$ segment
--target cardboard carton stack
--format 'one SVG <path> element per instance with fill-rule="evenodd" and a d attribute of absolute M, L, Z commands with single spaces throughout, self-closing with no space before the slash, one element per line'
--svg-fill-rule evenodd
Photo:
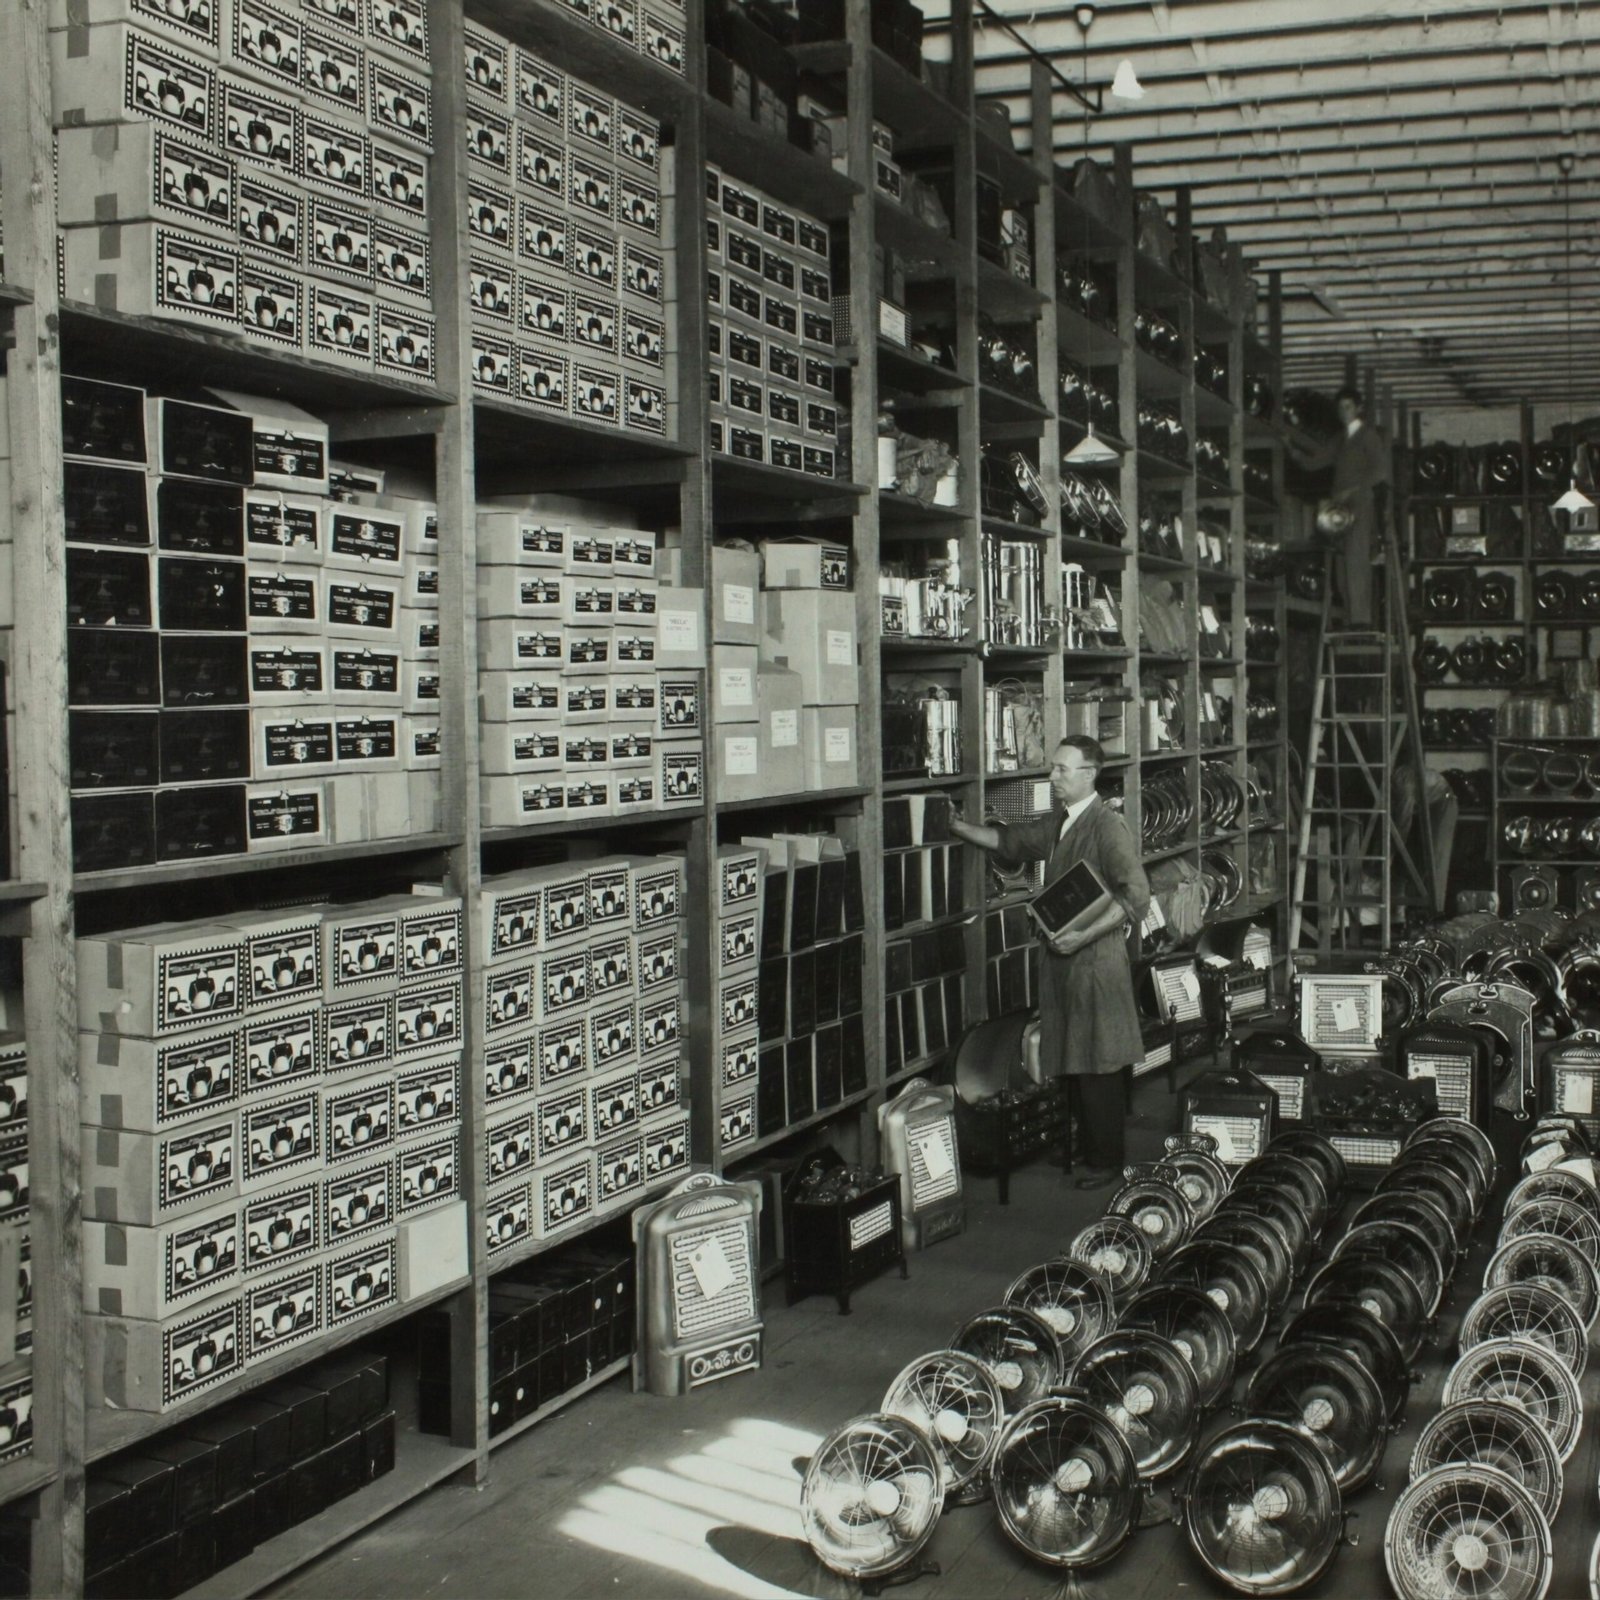
<path fill-rule="evenodd" d="M 471 21 L 465 40 L 469 177 L 466 200 L 473 384 L 478 392 L 542 412 L 661 437 L 676 433 L 671 411 L 671 222 L 664 191 L 660 127 L 652 117 Z"/>
<path fill-rule="evenodd" d="M 69 377 L 63 383 L 69 644 L 69 733 L 75 865 L 82 871 L 408 835 L 436 830 L 440 787 L 437 527 L 432 504 L 384 493 L 384 476 L 330 463 L 327 425 L 287 404 L 216 390 L 214 406 L 158 398 L 132 387 Z"/>
<path fill-rule="evenodd" d="M 426 7 L 416 0 L 344 0 L 304 7 L 296 0 L 179 0 L 161 5 L 152 0 L 51 0 L 52 110 L 56 128 L 61 270 L 65 296 L 105 309 L 234 330 L 251 342 L 345 367 L 432 382 L 435 375 L 435 324 L 428 240 L 433 124 Z"/>
<path fill-rule="evenodd" d="M 568 516 L 555 518 L 536 510 L 485 505 L 478 512 L 478 580 L 482 820 L 487 827 L 511 827 L 581 816 L 624 816 L 699 804 L 703 799 L 701 592 L 662 586 L 655 533 Z"/>
<path fill-rule="evenodd" d="M 707 258 L 709 443 L 714 452 L 824 478 L 849 475 L 839 444 L 840 411 L 835 392 L 835 347 L 829 228 L 818 220 L 727 177 L 709 164 L 705 173 L 708 219 Z"/>
<path fill-rule="evenodd" d="M 487 1251 L 507 1259 L 528 1241 L 550 1238 L 611 1209 L 625 1209 L 650 1185 L 688 1164 L 688 1112 L 685 1104 L 683 962 L 684 861 L 675 857 L 609 857 L 532 869 L 485 881 L 483 888 L 483 992 L 478 997 L 484 1046 L 481 1087 L 486 1106 Z"/>
<path fill-rule="evenodd" d="M 83 1138 L 89 1403 L 162 1412 L 282 1352 L 439 1289 L 467 1271 L 465 1203 L 459 1198 L 462 982 L 461 902 L 419 892 L 352 906 L 314 907 L 211 924 L 161 924 L 78 942 L 78 979 Z"/>

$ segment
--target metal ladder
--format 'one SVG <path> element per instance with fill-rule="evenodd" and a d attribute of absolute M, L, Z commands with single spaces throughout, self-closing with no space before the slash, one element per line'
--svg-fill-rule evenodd
<path fill-rule="evenodd" d="M 1379 627 L 1363 631 L 1343 630 L 1331 625 L 1331 585 L 1325 585 L 1290 910 L 1289 950 L 1307 953 L 1382 953 L 1390 947 L 1405 906 L 1442 907 L 1443 883 L 1426 806 L 1426 778 L 1410 634 L 1396 541 L 1385 517 L 1382 535 L 1385 579 L 1377 595 Z"/>

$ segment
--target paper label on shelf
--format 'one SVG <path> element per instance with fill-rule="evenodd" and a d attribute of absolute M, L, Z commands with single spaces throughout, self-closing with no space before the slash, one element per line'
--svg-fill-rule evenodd
<path fill-rule="evenodd" d="M 751 706 L 754 702 L 754 673 L 747 667 L 724 667 L 719 669 L 718 680 L 719 697 L 726 706 Z"/>
<path fill-rule="evenodd" d="M 915 1147 L 930 1178 L 941 1179 L 950 1175 L 953 1170 L 949 1154 L 945 1146 L 940 1128 L 935 1127 L 921 1133 L 912 1135 L 911 1142 Z"/>
<path fill-rule="evenodd" d="M 731 623 L 753 625 L 755 621 L 754 589 L 750 586 L 724 583 L 722 587 L 724 618 Z"/>
<path fill-rule="evenodd" d="M 771 726 L 770 732 L 772 745 L 777 748 L 798 746 L 799 741 L 799 731 L 798 712 L 792 709 L 773 711 L 770 718 Z"/>
<path fill-rule="evenodd" d="M 1563 1072 L 1558 1074 L 1559 1109 L 1565 1113 L 1576 1115 L 1591 1115 L 1594 1109 L 1593 1096 L 1593 1077 L 1587 1072 Z"/>
<path fill-rule="evenodd" d="M 1359 1030 L 1362 1020 L 1361 1011 L 1354 999 L 1347 997 L 1337 997 L 1331 1003 L 1331 1013 L 1334 1024 L 1342 1032 Z"/>
<path fill-rule="evenodd" d="M 689 1255 L 689 1264 L 703 1295 L 708 1299 L 715 1299 L 735 1282 L 735 1275 L 719 1240 L 711 1236 Z"/>
<path fill-rule="evenodd" d="M 824 732 L 824 763 L 829 764 L 839 764 L 848 763 L 851 751 L 851 742 L 850 729 L 843 727 L 829 727 Z"/>
<path fill-rule="evenodd" d="M 758 740 L 752 737 L 729 737 L 724 744 L 724 768 L 730 776 L 755 776 L 758 771 Z"/>
<path fill-rule="evenodd" d="M 830 666 L 855 666 L 855 643 L 854 636 L 849 630 L 827 630 L 826 649 L 827 662 Z"/>
<path fill-rule="evenodd" d="M 662 649 L 681 652 L 698 650 L 700 642 L 699 616 L 695 611 L 684 609 L 668 609 L 664 607 L 658 613 L 657 623 L 659 640 Z"/>

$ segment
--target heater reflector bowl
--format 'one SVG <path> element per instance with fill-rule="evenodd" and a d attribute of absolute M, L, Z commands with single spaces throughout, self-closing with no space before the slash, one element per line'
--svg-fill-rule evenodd
<path fill-rule="evenodd" d="M 1446 1377 L 1440 1402 L 1445 1405 L 1468 1399 L 1500 1400 L 1523 1409 L 1544 1428 L 1563 1463 L 1571 1455 L 1581 1431 L 1584 1410 L 1578 1386 L 1570 1371 L 1544 1346 L 1520 1339 L 1497 1339 L 1473 1347 L 1460 1356 Z"/>
<path fill-rule="evenodd" d="M 1141 1329 L 1171 1341 L 1194 1370 L 1201 1408 L 1211 1407 L 1226 1397 L 1231 1387 L 1236 1367 L 1237 1343 L 1231 1322 L 1205 1292 L 1186 1283 L 1165 1281 L 1144 1289 L 1127 1305 L 1118 1321 L 1118 1329 Z"/>
<path fill-rule="evenodd" d="M 1486 1289 L 1468 1308 L 1462 1320 L 1458 1346 L 1463 1353 L 1474 1346 L 1501 1338 L 1522 1338 L 1546 1346 L 1576 1378 L 1582 1378 L 1587 1362 L 1587 1333 L 1576 1311 L 1570 1304 L 1548 1288 L 1534 1283 L 1515 1283 Z"/>
<path fill-rule="evenodd" d="M 1006 1291 L 1005 1304 L 1032 1312 L 1054 1332 L 1064 1360 L 1068 1360 L 1110 1329 L 1114 1320 L 1112 1296 L 1108 1284 L 1100 1275 L 1075 1261 L 1059 1260 L 1032 1266 L 1017 1277 Z"/>
<path fill-rule="evenodd" d="M 1070 1258 L 1102 1276 L 1110 1287 L 1114 1303 L 1123 1303 L 1142 1288 L 1150 1276 L 1153 1260 L 1147 1238 L 1132 1222 L 1120 1217 L 1104 1217 L 1088 1224 L 1075 1235 L 1068 1248 Z"/>
<path fill-rule="evenodd" d="M 1118 1330 L 1097 1341 L 1080 1355 L 1069 1372 L 1069 1385 L 1081 1391 L 1090 1404 L 1100 1408 L 1129 1441 L 1141 1479 L 1154 1480 L 1176 1471 L 1189 1456 L 1198 1435 L 1199 1401 L 1194 1370 L 1170 1340 L 1142 1330 Z"/>
<path fill-rule="evenodd" d="M 1006 1413 L 1011 1414 L 1044 1395 L 1059 1383 L 1064 1372 L 1060 1346 L 1053 1329 L 1030 1311 L 1015 1307 L 997 1307 L 979 1313 L 962 1326 L 950 1343 L 952 1348 L 975 1358 L 991 1372 L 999 1388 Z"/>
<path fill-rule="evenodd" d="M 1484 1282 L 1486 1288 L 1516 1283 L 1534 1283 L 1549 1289 L 1573 1308 L 1586 1330 L 1592 1329 L 1600 1306 L 1600 1279 L 1591 1263 L 1572 1242 L 1552 1235 L 1525 1234 L 1499 1246 L 1486 1268 Z"/>
<path fill-rule="evenodd" d="M 1387 1433 L 1385 1402 L 1375 1379 L 1358 1360 L 1321 1344 L 1282 1345 L 1253 1375 L 1245 1393 L 1244 1410 L 1247 1415 L 1283 1419 L 1305 1430 L 1326 1456 L 1342 1494 L 1354 1493 L 1370 1480 L 1379 1463 Z"/>
<path fill-rule="evenodd" d="M 1389 1517 L 1384 1536 L 1385 1567 L 1397 1600 L 1543 1600 L 1552 1578 L 1553 1554 L 1550 1527 L 1531 1495 L 1509 1475 L 1481 1465 L 1451 1465 L 1434 1468 L 1403 1489 Z"/>
<path fill-rule="evenodd" d="M 1475 1465 L 1490 1467 L 1506 1473 L 1526 1488 L 1548 1520 L 1554 1520 L 1561 1502 L 1564 1484 L 1563 1468 L 1547 1433 L 1529 1414 L 1509 1404 L 1489 1399 L 1454 1402 L 1434 1415 L 1423 1428 L 1411 1457 L 1409 1475 L 1413 1480 L 1440 1466 Z"/>

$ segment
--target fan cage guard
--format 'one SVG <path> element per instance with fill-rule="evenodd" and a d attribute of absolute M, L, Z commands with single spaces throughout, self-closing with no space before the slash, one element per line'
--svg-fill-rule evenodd
<path fill-rule="evenodd" d="M 1113 1195 L 1107 1205 L 1107 1214 L 1123 1217 L 1141 1230 L 1150 1246 L 1154 1262 L 1158 1264 L 1189 1238 L 1194 1226 L 1191 1208 L 1181 1192 L 1165 1181 L 1140 1179 L 1126 1184 Z"/>
<path fill-rule="evenodd" d="M 1384 1532 L 1385 1567 L 1398 1600 L 1442 1600 L 1445 1595 L 1477 1595 L 1479 1574 L 1493 1574 L 1495 1600 L 1544 1600 L 1554 1568 L 1550 1527 L 1532 1496 L 1510 1476 L 1491 1467 L 1471 1465 L 1437 1467 L 1408 1485 L 1395 1503 Z M 1468 1584 L 1445 1590 L 1439 1581 L 1446 1563 L 1468 1576 Z"/>
<path fill-rule="evenodd" d="M 886 1414 L 900 1417 L 923 1429 L 945 1468 L 945 1496 L 959 1499 L 970 1489 L 981 1485 L 1005 1416 L 1003 1399 L 993 1375 L 978 1359 L 957 1350 L 932 1352 L 911 1362 L 897 1375 L 886 1392 L 881 1409 Z"/>
<path fill-rule="evenodd" d="M 1195 1375 L 1200 1406 L 1207 1409 L 1229 1394 L 1236 1370 L 1239 1345 L 1231 1322 L 1203 1290 L 1182 1282 L 1165 1281 L 1145 1289 L 1131 1301 L 1119 1319 L 1118 1329 L 1150 1332 L 1169 1341 L 1189 1363 Z"/>
<path fill-rule="evenodd" d="M 1549 1197 L 1566 1199 L 1583 1207 L 1600 1223 L 1600 1191 L 1575 1174 L 1554 1168 L 1520 1177 L 1506 1198 L 1503 1215 L 1508 1215 L 1533 1199 Z"/>
<path fill-rule="evenodd" d="M 1149 1279 L 1153 1264 L 1152 1252 L 1142 1232 L 1124 1217 L 1103 1217 L 1087 1225 L 1075 1235 L 1068 1248 L 1068 1257 L 1107 1279 L 1114 1301 L 1129 1299 L 1140 1291 Z"/>
<path fill-rule="evenodd" d="M 944 1496 L 940 1460 L 933 1444 L 914 1426 L 897 1417 L 871 1413 L 844 1423 L 824 1440 L 810 1460 L 802 1491 L 802 1520 L 807 1540 L 817 1557 L 830 1571 L 856 1579 L 881 1577 L 907 1566 L 928 1543 L 942 1513 Z"/>
<path fill-rule="evenodd" d="M 1520 1406 L 1544 1427 L 1562 1463 L 1571 1456 L 1582 1430 L 1583 1406 L 1577 1382 L 1565 1366 L 1545 1347 L 1523 1340 L 1502 1338 L 1479 1345 L 1460 1356 L 1445 1378 L 1440 1401 L 1444 1406 L 1463 1399 L 1501 1399 Z"/>
<path fill-rule="evenodd" d="M 1239 1350 L 1254 1350 L 1264 1335 L 1272 1310 L 1268 1288 L 1259 1266 L 1244 1246 L 1223 1239 L 1197 1238 L 1164 1262 L 1158 1282 L 1195 1288 L 1227 1319 Z"/>
<path fill-rule="evenodd" d="M 1060 1345 L 1050 1327 L 1031 1312 L 1018 1307 L 994 1307 L 979 1313 L 958 1329 L 950 1347 L 979 1361 L 990 1370 L 999 1388 L 1008 1415 L 1041 1397 L 1064 1376 Z"/>
<path fill-rule="evenodd" d="M 1315 1583 L 1331 1562 L 1342 1536 L 1342 1504 L 1333 1473 L 1321 1451 L 1298 1429 L 1286 1423 L 1252 1419 L 1232 1426 L 1215 1437 L 1195 1461 L 1186 1484 L 1187 1526 L 1192 1548 L 1208 1571 L 1237 1592 L 1257 1596 L 1284 1595 Z M 1221 1515 L 1211 1513 L 1220 1503 Z"/>
<path fill-rule="evenodd" d="M 1137 1523 L 1142 1494 L 1132 1450 L 1104 1413 L 1082 1401 L 1052 1398 L 1027 1406 L 1009 1421 L 996 1442 L 991 1472 L 994 1501 L 1005 1534 L 1028 1555 L 1058 1569 L 1079 1570 L 1099 1565 L 1122 1549 Z"/>
<path fill-rule="evenodd" d="M 1155 1167 L 1157 1177 L 1178 1189 L 1188 1203 L 1196 1225 L 1210 1217 L 1229 1191 L 1229 1182 L 1226 1170 L 1215 1160 L 1195 1151 L 1178 1151 L 1165 1156 Z"/>
<path fill-rule="evenodd" d="M 1088 1346 L 1114 1326 L 1114 1310 L 1110 1289 L 1101 1276 L 1075 1260 L 1044 1262 L 1022 1272 L 1010 1285 L 1004 1298 L 1005 1306 L 1027 1310 L 1051 1328 L 1064 1359 Z"/>
<path fill-rule="evenodd" d="M 1083 1392 L 1091 1405 L 1098 1406 L 1129 1441 L 1141 1479 L 1154 1482 L 1180 1469 L 1192 1452 L 1198 1436 L 1199 1394 L 1192 1367 L 1170 1340 L 1138 1330 L 1112 1332 L 1081 1353 L 1067 1376 L 1070 1386 Z M 1170 1415 L 1162 1416 L 1163 1401 Z"/>
<path fill-rule="evenodd" d="M 1411 1480 L 1442 1466 L 1477 1464 L 1497 1469 L 1516 1479 L 1533 1498 L 1548 1519 L 1553 1522 L 1561 1504 L 1564 1487 L 1564 1472 L 1547 1433 L 1524 1411 L 1500 1401 L 1478 1400 L 1457 1402 L 1438 1412 L 1425 1426 L 1412 1453 L 1408 1471 Z"/>
<path fill-rule="evenodd" d="M 1518 1283 L 1487 1288 L 1467 1309 L 1462 1319 L 1459 1338 L 1459 1352 L 1502 1338 L 1522 1338 L 1545 1346 L 1577 1379 L 1581 1379 L 1587 1366 L 1588 1348 L 1587 1334 L 1573 1306 L 1541 1284 Z"/>
<path fill-rule="evenodd" d="M 1507 1211 L 1496 1242 L 1501 1245 L 1529 1234 L 1548 1235 L 1566 1239 L 1580 1251 L 1592 1266 L 1600 1265 L 1600 1225 L 1586 1209 L 1570 1200 L 1545 1196 L 1528 1201 L 1514 1211 Z"/>
<path fill-rule="evenodd" d="M 1359 1361 L 1326 1345 L 1281 1346 L 1252 1376 L 1244 1398 L 1245 1415 L 1282 1419 L 1305 1431 L 1327 1458 L 1341 1494 L 1357 1492 L 1371 1479 L 1380 1462 L 1386 1437 L 1386 1403 L 1375 1379 Z M 1347 1409 L 1346 1426 L 1335 1431 L 1341 1402 Z"/>
<path fill-rule="evenodd" d="M 1578 1248 L 1567 1240 L 1548 1235 L 1527 1234 L 1502 1244 L 1490 1259 L 1483 1281 L 1485 1287 L 1499 1287 L 1510 1283 L 1529 1282 L 1545 1286 L 1572 1305 L 1587 1332 L 1592 1331 L 1600 1305 L 1600 1277 Z"/>

